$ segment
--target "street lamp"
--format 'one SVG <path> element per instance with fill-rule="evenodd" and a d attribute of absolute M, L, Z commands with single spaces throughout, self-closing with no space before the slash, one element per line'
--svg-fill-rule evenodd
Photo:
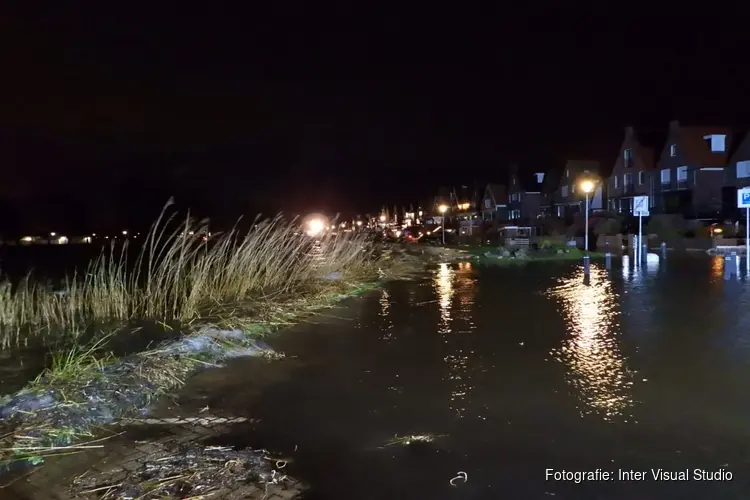
<path fill-rule="evenodd" d="M 589 194 L 593 191 L 595 186 L 593 181 L 588 179 L 581 182 L 580 187 L 585 194 L 585 254 L 583 258 L 584 260 L 584 276 L 589 277 L 589 244 L 588 240 L 589 234 Z"/>
<path fill-rule="evenodd" d="M 444 246 L 445 244 L 445 213 L 448 209 L 447 205 L 443 204 L 438 207 L 439 212 L 442 214 L 441 221 L 442 219 L 442 242 Z"/>

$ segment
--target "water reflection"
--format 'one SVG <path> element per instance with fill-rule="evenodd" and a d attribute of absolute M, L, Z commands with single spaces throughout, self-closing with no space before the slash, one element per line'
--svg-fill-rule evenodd
<path fill-rule="evenodd" d="M 444 342 L 450 351 L 443 359 L 447 367 L 447 373 L 445 380 L 451 381 L 451 387 L 449 408 L 461 419 L 466 415 L 466 403 L 473 388 L 471 380 L 470 364 L 474 357 L 474 351 L 464 346 L 461 337 L 447 334 L 465 334 L 470 333 L 476 329 L 473 311 L 475 301 L 476 285 L 477 277 L 473 274 L 471 263 L 463 262 L 457 265 L 455 271 L 449 264 L 441 264 L 435 275 L 433 286 L 437 296 L 437 301 L 440 312 L 440 321 L 438 327 L 438 332 L 446 335 Z"/>
<path fill-rule="evenodd" d="M 623 278 L 628 281 L 639 282 L 647 275 L 651 275 L 656 274 L 659 270 L 661 262 L 661 257 L 655 253 L 646 253 L 646 264 L 636 265 L 635 259 L 628 255 L 623 255 L 622 260 L 622 268 Z"/>
<path fill-rule="evenodd" d="M 632 405 L 632 376 L 628 369 L 615 337 L 619 312 L 616 307 L 618 300 L 607 277 L 606 272 L 597 266 L 592 266 L 590 285 L 583 285 L 583 270 L 579 269 L 575 274 L 564 279 L 551 293 L 562 302 L 564 316 L 568 326 L 568 335 L 559 351 L 553 352 L 557 359 L 569 366 L 568 380 L 579 392 L 584 404 L 579 408 L 582 414 L 596 414 L 607 420 L 612 420 L 619 416 L 629 416 L 629 410 Z"/>
<path fill-rule="evenodd" d="M 382 318 L 383 324 L 381 328 L 381 333 L 380 339 L 385 340 L 391 340 L 393 337 L 394 326 L 390 317 L 391 301 L 391 296 L 385 288 L 381 288 L 381 296 L 379 300 L 380 308 L 379 316 Z"/>
<path fill-rule="evenodd" d="M 462 418 L 466 415 L 466 400 L 473 387 L 471 383 L 471 378 L 469 370 L 469 361 L 474 351 L 465 352 L 461 349 L 457 349 L 454 353 L 447 355 L 444 359 L 448 367 L 448 373 L 447 380 L 453 381 L 453 386 L 451 390 L 449 408 L 456 413 L 457 417 Z"/>
<path fill-rule="evenodd" d="M 455 271 L 446 263 L 441 263 L 434 281 L 434 285 L 438 299 L 440 314 L 440 321 L 438 325 L 438 333 L 446 333 L 450 332 L 451 312 L 451 304 L 454 292 L 454 285 Z"/>

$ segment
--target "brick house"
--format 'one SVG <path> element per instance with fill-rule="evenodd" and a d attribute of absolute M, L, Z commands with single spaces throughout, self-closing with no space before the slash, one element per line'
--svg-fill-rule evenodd
<path fill-rule="evenodd" d="M 728 148 L 732 139 L 730 129 L 721 127 L 685 126 L 676 121 L 672 121 L 669 126 L 669 133 L 658 162 L 656 176 L 654 180 L 654 197 L 650 202 L 656 212 L 679 214 L 689 218 L 713 217 L 718 216 L 722 209 L 725 178 L 724 172 L 728 161 Z"/>
<path fill-rule="evenodd" d="M 735 134 L 737 139 L 731 146 L 728 164 L 725 170 L 725 184 L 723 197 L 725 208 L 728 213 L 732 213 L 736 212 L 737 197 L 736 193 L 737 189 L 750 186 L 750 131 L 743 134 Z"/>
<path fill-rule="evenodd" d="M 654 149 L 646 145 L 647 140 L 632 127 L 628 125 L 625 129 L 624 138 L 610 176 L 606 182 L 608 211 L 626 214 L 632 213 L 633 205 L 633 197 L 645 195 L 653 196 L 653 181 L 655 170 L 655 158 Z"/>
<path fill-rule="evenodd" d="M 507 220 L 509 215 L 508 210 L 508 190 L 504 185 L 498 184 L 488 184 L 485 188 L 480 207 L 482 216 L 482 220 L 486 221 L 503 220 Z"/>
<path fill-rule="evenodd" d="M 524 174 L 519 172 L 517 166 L 514 165 L 511 169 L 508 191 L 508 211 L 509 219 L 515 222 L 523 224 L 530 224 L 537 220 L 542 214 L 543 207 L 548 203 L 544 192 L 545 172 Z"/>
<path fill-rule="evenodd" d="M 563 171 L 556 189 L 552 196 L 553 214 L 560 218 L 568 219 L 584 212 L 584 194 L 580 189 L 581 182 L 587 178 L 597 179 L 600 166 L 599 161 L 587 160 L 568 160 Z M 604 205 L 602 184 L 597 182 L 594 192 L 589 195 L 589 211 L 597 211 L 603 209 Z"/>

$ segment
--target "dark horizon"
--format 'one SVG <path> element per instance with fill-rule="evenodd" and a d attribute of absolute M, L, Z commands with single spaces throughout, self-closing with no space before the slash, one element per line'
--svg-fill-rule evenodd
<path fill-rule="evenodd" d="M 747 125 L 750 72 L 741 52 L 749 37 L 723 23 L 721 32 L 712 32 L 706 13 L 680 13 L 680 24 L 669 30 L 670 11 L 613 15 L 603 6 L 588 6 L 579 12 L 551 4 L 476 14 L 404 8 L 389 14 L 360 6 L 331 10 L 287 5 L 222 13 L 181 8 L 176 12 L 152 4 L 145 10 L 115 11 L 111 6 L 93 3 L 84 9 L 60 4 L 39 9 L 26 5 L 0 15 L 3 40 L 5 100 L 0 120 L 0 159 L 5 173 L 0 194 L 6 225 L 68 225 L 79 227 L 138 225 L 150 223 L 170 196 L 199 215 L 225 222 L 260 212 L 373 212 L 383 206 L 415 204 L 432 197 L 440 186 L 504 181 L 511 162 L 529 171 L 558 169 L 565 159 L 584 158 L 613 162 L 626 125 L 665 130 L 672 119 L 720 125 Z M 703 30 L 690 30 L 687 25 L 700 22 Z"/>

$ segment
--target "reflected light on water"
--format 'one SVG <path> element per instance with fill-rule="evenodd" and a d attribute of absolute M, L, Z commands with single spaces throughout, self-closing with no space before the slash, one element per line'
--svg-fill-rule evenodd
<path fill-rule="evenodd" d="M 450 332 L 451 308 L 451 304 L 454 293 L 454 285 L 455 271 L 446 263 L 441 263 L 434 280 L 434 285 L 438 299 L 440 314 L 440 322 L 438 326 L 438 333 L 444 333 Z"/>
<path fill-rule="evenodd" d="M 473 356 L 473 350 L 466 353 L 461 349 L 457 349 L 454 353 L 448 355 L 444 359 L 448 367 L 448 380 L 453 381 L 454 385 L 450 395 L 450 409 L 455 412 L 459 418 L 464 418 L 466 411 L 465 403 L 468 395 L 473 388 L 470 381 L 470 376 L 468 371 L 470 358 Z"/>
<path fill-rule="evenodd" d="M 384 287 L 381 291 L 381 296 L 379 300 L 380 308 L 379 316 L 383 319 L 384 326 L 381 328 L 382 334 L 379 339 L 386 340 L 391 340 L 393 337 L 393 323 L 390 318 L 391 298 L 387 290 Z"/>
<path fill-rule="evenodd" d="M 583 270 L 578 270 L 553 290 L 552 294 L 560 300 L 563 306 L 563 314 L 568 325 L 568 335 L 560 349 L 551 353 L 569 367 L 568 378 L 571 385 L 577 389 L 585 405 L 580 409 L 582 414 L 596 414 L 609 421 L 619 416 L 627 416 L 632 403 L 632 376 L 628 369 L 615 337 L 616 320 L 618 316 L 616 307 L 618 299 L 603 269 L 592 266 L 590 285 L 583 284 Z"/>
<path fill-rule="evenodd" d="M 640 282 L 644 276 L 644 274 L 652 275 L 658 272 L 660 265 L 661 259 L 659 255 L 655 253 L 646 253 L 646 265 L 641 264 L 640 266 L 634 266 L 635 262 L 630 255 L 622 255 L 622 268 L 623 278 L 629 281 Z"/>
<path fill-rule="evenodd" d="M 441 264 L 435 275 L 433 283 L 440 312 L 440 322 L 438 326 L 438 332 L 442 334 L 452 333 L 458 335 L 470 333 L 477 328 L 473 319 L 477 277 L 473 274 L 471 263 L 463 262 L 457 265 L 456 271 L 448 264 Z M 471 381 L 470 364 L 474 356 L 474 352 L 461 346 L 460 336 L 446 335 L 444 341 L 451 351 L 444 359 L 447 366 L 446 380 L 450 381 L 452 386 L 450 397 L 449 407 L 460 419 L 466 415 L 466 402 L 473 388 Z"/>
<path fill-rule="evenodd" d="M 723 256 L 715 256 L 712 258 L 711 269 L 711 273 L 713 280 L 719 279 L 719 280 L 723 279 L 724 264 L 724 260 Z"/>

